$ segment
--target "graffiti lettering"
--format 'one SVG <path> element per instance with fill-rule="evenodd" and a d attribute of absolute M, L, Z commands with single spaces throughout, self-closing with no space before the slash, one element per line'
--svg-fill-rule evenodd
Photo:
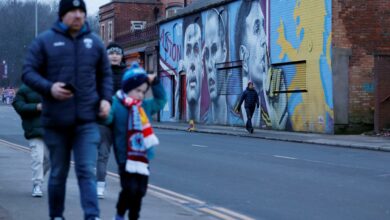
<path fill-rule="evenodd" d="M 172 36 L 170 32 L 167 32 L 163 29 L 160 36 L 160 41 L 165 52 L 174 62 L 178 62 L 181 58 L 181 56 L 182 46 L 175 43 L 171 38 Z"/>

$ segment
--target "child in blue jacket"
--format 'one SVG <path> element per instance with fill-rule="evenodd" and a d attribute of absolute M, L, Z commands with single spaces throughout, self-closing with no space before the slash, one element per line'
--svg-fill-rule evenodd
<path fill-rule="evenodd" d="M 144 100 L 145 94 L 149 87 L 156 83 L 155 80 L 150 80 L 144 69 L 139 67 L 138 63 L 134 63 L 124 74 L 122 81 L 122 89 L 118 91 L 113 98 L 112 108 L 108 119 L 108 123 L 112 123 L 114 139 L 114 153 L 118 164 L 121 186 L 122 189 L 119 196 L 116 208 L 117 208 L 116 220 L 123 220 L 127 210 L 129 219 L 138 219 L 141 208 L 142 198 L 146 195 L 149 173 L 149 160 L 154 156 L 154 146 L 158 145 L 159 141 L 154 133 L 149 120 L 150 116 L 162 109 L 166 102 L 164 89 L 160 86 L 161 92 L 152 91 L 154 94 L 162 96 L 158 99 L 152 98 Z"/>

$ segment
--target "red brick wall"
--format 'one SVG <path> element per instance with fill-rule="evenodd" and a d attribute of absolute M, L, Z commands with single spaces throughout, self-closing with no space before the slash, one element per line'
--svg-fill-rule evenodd
<path fill-rule="evenodd" d="M 130 32 L 131 22 L 129 21 L 145 21 L 149 24 L 156 21 L 154 12 L 154 8 L 157 7 L 159 8 L 161 14 L 163 10 L 162 4 L 156 4 L 124 3 L 115 3 L 115 17 L 116 21 L 115 24 L 117 36 L 119 35 Z"/>
<path fill-rule="evenodd" d="M 99 13 L 101 17 L 100 24 L 104 24 L 107 31 L 108 25 L 108 21 L 114 20 L 114 42 L 116 37 L 130 33 L 131 21 L 145 21 L 149 24 L 155 22 L 156 20 L 154 12 L 155 7 L 159 8 L 160 12 L 159 15 L 162 16 L 164 15 L 163 7 L 163 3 L 135 3 L 117 2 L 113 2 L 115 3 L 107 4 L 101 8 Z M 109 43 L 106 40 L 105 43 Z M 107 36 L 104 37 L 107 39 Z"/>
<path fill-rule="evenodd" d="M 390 4 L 388 0 L 333 0 L 332 3 L 332 38 L 334 48 L 347 48 L 352 50 L 352 54 L 350 60 L 349 77 L 350 86 L 349 91 L 349 121 L 353 124 L 374 124 L 375 99 L 374 78 L 374 54 L 379 51 L 390 51 Z"/>
<path fill-rule="evenodd" d="M 379 132 L 384 129 L 390 129 L 390 71 L 390 55 L 384 56 L 378 55 L 375 59 L 376 87 L 376 97 L 377 99 L 375 109 L 376 107 L 375 116 L 375 131 Z"/>

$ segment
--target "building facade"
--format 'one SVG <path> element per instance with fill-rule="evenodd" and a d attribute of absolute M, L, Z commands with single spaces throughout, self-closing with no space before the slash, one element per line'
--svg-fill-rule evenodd
<path fill-rule="evenodd" d="M 342 130 L 359 130 L 360 127 L 367 127 L 366 130 L 371 129 L 374 123 L 376 131 L 386 128 L 390 128 L 390 103 L 389 99 L 390 95 L 390 26 L 388 25 L 390 21 L 390 5 L 388 1 L 380 0 L 368 1 L 370 2 L 349 0 L 343 1 L 337 1 L 333 0 L 332 9 L 332 16 L 333 34 L 332 39 L 333 59 L 334 91 L 338 94 L 334 96 L 335 104 L 335 112 L 336 128 Z"/>
<path fill-rule="evenodd" d="M 390 91 L 388 73 L 389 29 L 387 24 L 390 5 L 381 0 L 367 2 L 328 0 L 314 1 L 310 0 L 282 1 L 258 0 L 212 0 L 205 2 L 197 2 L 182 10 L 180 15 L 162 21 L 159 26 L 159 70 L 162 81 L 169 95 L 169 102 L 160 115 L 161 121 L 185 121 L 194 120 L 199 123 L 230 125 L 243 125 L 246 119 L 245 110 L 235 111 L 240 96 L 249 81 L 254 83 L 261 103 L 253 118 L 254 125 L 259 128 L 281 130 L 326 133 L 349 131 L 367 125 L 367 129 L 373 126 L 375 121 L 379 121 L 378 129 L 389 127 L 390 119 L 384 112 L 388 110 Z M 358 16 L 365 10 L 372 10 L 371 16 Z"/>
<path fill-rule="evenodd" d="M 99 14 L 100 34 L 106 45 L 114 41 L 124 47 L 125 59 L 128 65 L 133 61 L 137 61 L 141 63 L 149 73 L 157 73 L 158 47 L 158 20 L 173 16 L 183 7 L 197 1 L 195 0 L 112 0 L 111 2 L 100 7 Z"/>
<path fill-rule="evenodd" d="M 157 72 L 157 56 L 158 36 L 157 21 L 165 14 L 165 8 L 161 1 L 155 0 L 114 0 L 100 7 L 99 14 L 100 34 L 106 45 L 109 43 L 114 41 L 120 44 L 124 49 L 126 63 L 129 65 L 131 62 L 136 61 L 140 62 L 149 73 Z"/>

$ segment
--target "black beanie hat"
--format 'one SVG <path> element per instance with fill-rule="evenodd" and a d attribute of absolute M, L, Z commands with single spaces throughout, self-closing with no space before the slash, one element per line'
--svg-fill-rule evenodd
<path fill-rule="evenodd" d="M 59 6 L 59 11 L 58 13 L 60 18 L 61 18 L 68 12 L 74 9 L 80 9 L 86 13 L 86 6 L 84 0 L 61 0 Z"/>
<path fill-rule="evenodd" d="M 122 57 L 124 53 L 123 52 L 123 48 L 118 44 L 114 42 L 112 42 L 107 46 L 106 50 L 109 55 L 111 51 L 112 52 L 116 52 L 122 55 Z"/>

